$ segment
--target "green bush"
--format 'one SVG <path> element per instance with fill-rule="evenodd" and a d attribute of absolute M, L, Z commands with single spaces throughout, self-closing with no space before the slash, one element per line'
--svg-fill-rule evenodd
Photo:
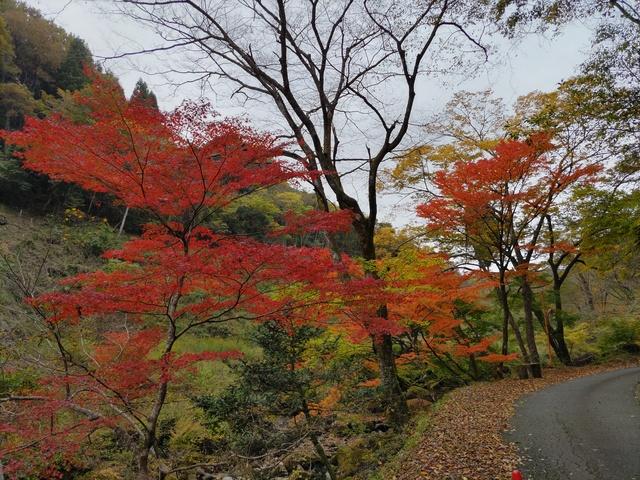
<path fill-rule="evenodd" d="M 598 343 L 601 350 L 605 355 L 623 350 L 629 351 L 633 349 L 633 346 L 640 347 L 639 343 L 640 339 L 640 318 L 633 320 L 615 320 L 607 323 L 603 326 Z"/>
<path fill-rule="evenodd" d="M 36 384 L 36 379 L 26 374 L 13 371 L 0 371 L 0 393 L 8 393 L 17 392 L 22 389 L 29 388 L 33 388 Z"/>
<path fill-rule="evenodd" d="M 565 328 L 565 341 L 572 357 L 576 357 L 581 355 L 595 353 L 600 353 L 597 343 L 597 332 L 593 323 L 589 322 L 585 322 L 574 326 Z"/>
<path fill-rule="evenodd" d="M 86 256 L 98 256 L 108 250 L 113 249 L 120 245 L 117 233 L 107 223 L 107 219 L 100 219 L 93 217 L 87 215 L 77 208 L 70 208 L 65 211 L 63 241 L 73 243 L 81 246 Z"/>

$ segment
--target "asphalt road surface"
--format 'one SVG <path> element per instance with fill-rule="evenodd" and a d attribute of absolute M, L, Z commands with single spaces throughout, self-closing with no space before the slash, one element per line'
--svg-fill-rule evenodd
<path fill-rule="evenodd" d="M 513 430 L 504 437 L 518 446 L 521 455 L 529 458 L 518 468 L 526 480 L 640 480 L 640 404 L 636 396 L 640 379 L 640 367 L 633 367 L 580 378 L 548 387 L 525 397 L 516 407 L 516 415 L 511 424 Z"/>

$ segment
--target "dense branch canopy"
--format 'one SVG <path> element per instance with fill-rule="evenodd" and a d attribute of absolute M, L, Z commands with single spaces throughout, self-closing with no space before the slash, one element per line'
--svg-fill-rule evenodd
<path fill-rule="evenodd" d="M 275 107 L 280 115 L 280 127 L 295 138 L 311 170 L 321 169 L 327 174 L 323 177 L 341 208 L 352 209 L 363 224 L 362 229 L 371 238 L 377 213 L 376 181 L 379 164 L 404 141 L 417 100 L 417 80 L 424 74 L 459 67 L 459 62 L 470 49 L 472 59 L 483 60 L 486 52 L 475 33 L 466 29 L 484 19 L 488 13 L 475 2 L 456 0 L 403 3 L 380 0 L 358 0 L 287 2 L 280 0 L 240 1 L 234 3 L 198 0 L 180 1 L 152 1 L 124 0 L 119 2 L 122 9 L 135 18 L 152 25 L 168 44 L 180 49 L 188 63 L 184 70 L 194 69 L 204 78 L 233 84 L 233 94 L 241 99 Z M 355 173 L 358 184 L 367 183 L 364 204 L 342 179 Z M 318 180 L 315 184 L 318 195 L 326 201 L 322 184 Z"/>

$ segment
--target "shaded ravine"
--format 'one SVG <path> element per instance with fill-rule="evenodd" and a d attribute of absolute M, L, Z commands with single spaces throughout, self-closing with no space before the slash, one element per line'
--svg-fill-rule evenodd
<path fill-rule="evenodd" d="M 640 366 L 593 375 L 554 385 L 523 397 L 516 407 L 516 414 L 510 423 L 513 429 L 504 436 L 507 441 L 515 443 L 524 460 L 518 465 L 524 478 L 539 480 L 558 480 L 569 479 L 592 480 L 640 480 L 640 405 L 635 395 L 640 381 Z"/>

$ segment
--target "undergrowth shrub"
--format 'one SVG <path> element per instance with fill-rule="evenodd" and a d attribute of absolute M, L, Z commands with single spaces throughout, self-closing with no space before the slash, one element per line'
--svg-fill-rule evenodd
<path fill-rule="evenodd" d="M 599 336 L 598 345 L 604 355 L 613 354 L 621 351 L 625 351 L 631 353 L 640 353 L 640 319 L 631 320 L 629 319 L 618 319 L 605 323 L 601 328 L 601 332 Z"/>

